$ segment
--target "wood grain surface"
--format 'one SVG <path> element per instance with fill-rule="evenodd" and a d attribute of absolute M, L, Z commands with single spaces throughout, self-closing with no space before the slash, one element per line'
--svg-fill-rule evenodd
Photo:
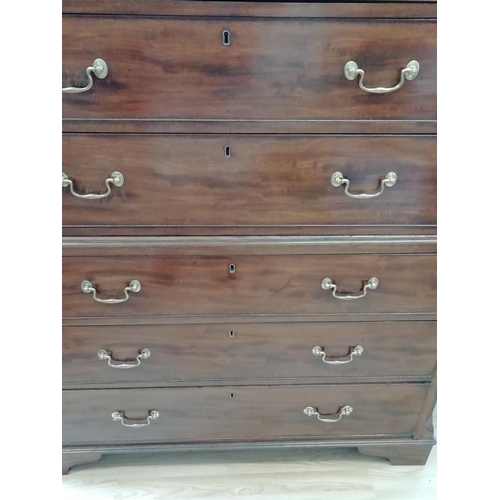
<path fill-rule="evenodd" d="M 436 324 L 431 322 L 411 322 L 377 323 L 356 323 L 246 324 L 138 326 L 63 328 L 63 358 L 62 362 L 63 382 L 66 387 L 90 383 L 105 387 L 119 386 L 132 387 L 138 383 L 164 385 L 186 382 L 199 385 L 209 382 L 223 384 L 234 383 L 234 380 L 274 384 L 276 379 L 288 379 L 288 383 L 312 384 L 316 378 L 328 378 L 332 381 L 342 378 L 411 376 L 430 379 L 436 363 Z M 111 352 L 115 364 L 135 364 L 138 351 L 144 348 L 150 349 L 151 357 L 142 361 L 138 368 L 124 369 L 111 368 L 107 361 L 99 360 L 97 351 L 103 348 Z M 312 348 L 317 345 L 322 346 L 327 354 L 327 361 L 337 358 L 341 361 L 347 361 L 352 347 L 359 344 L 364 348 L 362 355 L 354 357 L 351 363 L 335 365 L 324 363 L 321 357 L 313 355 Z"/>
<path fill-rule="evenodd" d="M 263 256 L 242 256 L 235 258 L 222 254 L 218 257 L 179 257 L 167 258 L 155 257 L 147 259 L 138 257 L 92 258 L 67 257 L 63 259 L 63 317 L 102 317 L 204 315 L 253 314 L 308 314 L 371 313 L 413 313 L 436 312 L 436 257 L 431 255 L 351 255 L 327 256 L 323 255 Z M 90 294 L 82 293 L 81 286 L 82 280 L 89 280 L 97 290 L 100 298 L 122 298 L 124 288 L 133 280 L 140 280 L 142 287 L 139 293 L 132 293 L 128 301 L 120 304 L 104 304 L 96 302 Z M 333 297 L 331 291 L 321 289 L 321 280 L 329 276 L 337 284 L 339 293 L 359 293 L 368 279 L 375 276 L 380 280 L 377 290 L 369 290 L 366 296 L 357 300 L 340 300 Z M 231 263 L 237 267 L 233 275 L 228 271 Z"/>
<path fill-rule="evenodd" d="M 151 237 L 85 237 L 63 238 L 62 256 L 88 257 L 93 256 L 122 256 L 126 255 L 147 256 L 193 256 L 248 255 L 329 255 L 352 254 L 436 254 L 437 242 L 437 235 L 350 235 L 338 236 L 242 236 L 238 237 L 230 236 Z"/>
<path fill-rule="evenodd" d="M 62 0 L 63 13 L 76 14 L 101 14 L 172 16 L 207 16 L 220 17 L 235 16 L 254 17 L 331 18 L 436 18 L 436 0 L 393 0 L 385 1 L 375 0 L 369 1 L 355 0 L 335 2 L 321 1 L 284 2 L 268 1 L 247 2 L 231 1 L 136 0 L 84 0 Z"/>
<path fill-rule="evenodd" d="M 380 466 L 387 458 L 394 464 L 425 464 L 434 443 L 431 413 L 436 399 L 436 260 L 433 236 L 436 223 L 436 136 L 436 112 L 436 4 L 432 2 L 209 2 L 165 0 L 64 0 L 62 86 L 85 86 L 85 69 L 99 56 L 109 64 L 109 75 L 84 93 L 63 95 L 63 168 L 80 192 L 102 192 L 105 180 L 114 169 L 123 172 L 126 183 L 103 201 L 78 200 L 63 189 L 63 235 L 77 237 L 64 243 L 63 271 L 63 474 L 73 466 L 98 460 L 102 453 L 192 449 L 189 460 L 197 460 L 201 449 L 260 447 L 255 464 L 265 464 L 266 478 L 247 487 L 234 468 L 228 479 L 200 480 L 201 469 L 189 468 L 199 481 L 170 480 L 170 471 L 160 480 L 113 479 L 112 492 L 101 490 L 101 496 L 201 498 L 244 494 L 264 500 L 290 493 L 297 498 L 345 498 L 423 500 L 431 490 L 412 484 L 399 488 Z M 305 483 L 292 463 L 277 466 L 286 474 L 272 479 L 265 447 L 294 447 L 359 446 L 358 463 L 376 464 L 369 472 L 357 469 L 350 483 L 348 470 L 326 485 L 323 451 L 313 450 L 322 463 L 318 472 L 308 458 Z M 365 86 L 395 86 L 405 65 L 415 58 L 420 64 L 420 75 L 392 94 L 367 94 L 344 76 L 344 64 L 352 59 L 366 72 Z M 350 178 L 352 192 L 373 192 L 388 171 L 397 172 L 398 183 L 373 200 L 353 200 L 329 182 L 334 170 Z M 91 280 L 101 298 L 120 298 L 130 279 L 140 279 L 143 289 L 121 305 L 99 304 L 79 288 L 83 279 Z M 359 293 L 367 279 L 376 275 L 381 284 L 360 300 L 340 301 L 319 286 L 325 276 L 332 278 L 343 293 Z M 146 346 L 153 355 L 132 370 L 116 370 L 97 357 L 97 349 L 107 348 L 117 360 L 131 360 Z M 364 354 L 345 365 L 327 365 L 311 353 L 312 345 L 320 345 L 331 356 L 343 356 L 360 343 Z M 131 429 L 110 418 L 113 411 L 123 411 L 129 423 L 145 418 L 153 408 L 161 415 L 147 427 Z M 332 424 L 303 414 L 308 405 L 333 418 L 344 404 L 353 406 L 353 413 Z M 364 235 L 365 242 L 320 242 L 319 234 Z M 408 241 L 390 245 L 381 234 L 403 235 Z M 231 31 L 231 45 L 221 45 L 221 30 Z M 417 244 L 409 234 L 430 234 Z M 291 241 L 273 240 L 283 234 Z"/>
<path fill-rule="evenodd" d="M 267 120 L 174 120 L 150 119 L 146 120 L 136 119 L 132 120 L 110 119 L 93 119 L 65 118 L 62 122 L 62 133 L 119 133 L 142 134 L 269 134 L 359 134 L 424 135 L 437 134 L 437 120 L 306 120 Z"/>
<path fill-rule="evenodd" d="M 63 95 L 63 118 L 152 119 L 196 119 L 321 120 L 325 119 L 358 120 L 436 120 L 436 25 L 433 21 L 399 20 L 356 21 L 352 20 L 280 20 L 205 19 L 65 16 L 63 20 L 63 86 L 85 86 L 87 81 L 85 70 L 98 57 L 108 62 L 109 74 L 105 79 L 97 81 L 89 92 Z M 360 90 L 357 81 L 348 81 L 344 75 L 344 66 L 352 59 L 366 72 L 365 85 L 391 87 L 399 81 L 401 70 L 413 59 L 420 63 L 420 72 L 415 80 L 406 82 L 398 91 L 386 94 L 371 94 Z M 231 30 L 231 46 L 221 45 L 222 30 Z"/>
<path fill-rule="evenodd" d="M 80 444 L 168 443 L 201 441 L 269 439 L 331 436 L 329 437 L 380 435 L 411 436 L 427 389 L 428 384 L 373 384 L 369 385 L 319 386 L 187 388 L 74 391 L 63 391 L 63 445 Z M 141 429 L 126 427 L 110 418 L 113 411 L 122 411 L 128 419 L 145 419 L 149 410 L 157 410 L 160 417 Z M 319 411 L 332 417 L 346 404 L 353 408 L 352 414 L 334 423 L 321 422 L 314 416 L 306 416 L 303 411 L 306 406 L 318 407 Z"/>
<path fill-rule="evenodd" d="M 189 226 L 195 235 L 202 227 L 212 227 L 215 235 L 228 226 L 239 226 L 243 234 L 247 226 L 274 226 L 278 232 L 282 226 L 350 225 L 383 226 L 436 225 L 436 138 L 431 136 L 412 137 L 306 136 L 189 136 L 64 134 L 63 139 L 63 171 L 73 180 L 77 193 L 101 193 L 105 191 L 105 181 L 113 171 L 122 172 L 125 181 L 122 187 L 112 187 L 110 197 L 98 200 L 78 199 L 63 187 L 63 226 L 94 227 L 96 233 L 107 234 L 110 228 L 119 226 L 122 234 L 134 234 L 135 226 L 148 227 L 154 232 L 161 226 Z M 350 182 L 349 191 L 355 193 L 377 193 L 387 172 L 397 173 L 397 183 L 391 188 L 386 187 L 380 196 L 370 199 L 352 199 L 344 193 L 345 186 L 335 187 L 331 184 L 331 175 L 339 170 Z"/>
<path fill-rule="evenodd" d="M 435 236 L 437 232 L 437 225 L 416 225 L 406 226 L 384 225 L 372 226 L 360 225 L 338 225 L 290 226 L 286 225 L 276 226 L 258 226 L 231 226 L 217 227 L 215 232 L 215 226 L 131 226 L 127 227 L 121 226 L 107 226 L 106 235 L 114 240 L 125 236 L 140 237 L 139 240 L 146 240 L 151 237 L 181 237 L 185 236 L 194 238 L 193 234 L 194 230 L 198 236 L 210 236 L 247 237 L 252 236 L 269 238 L 275 236 L 291 237 L 296 236 L 308 236 L 312 238 L 324 236 L 367 236 L 371 237 L 378 236 L 384 237 L 391 236 Z M 96 237 L 103 237 L 102 227 L 96 226 L 64 226 L 62 233 L 64 238 L 85 237 L 90 241 Z"/>

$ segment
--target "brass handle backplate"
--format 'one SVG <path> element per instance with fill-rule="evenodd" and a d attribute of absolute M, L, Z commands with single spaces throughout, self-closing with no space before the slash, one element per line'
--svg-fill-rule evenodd
<path fill-rule="evenodd" d="M 399 89 L 403 86 L 405 79 L 410 81 L 415 79 L 419 73 L 420 67 L 418 61 L 412 59 L 401 72 L 400 80 L 399 83 L 392 87 L 379 87 L 369 88 L 364 85 L 364 79 L 365 73 L 363 69 L 359 68 L 356 62 L 350 61 L 345 64 L 344 71 L 345 77 L 349 80 L 355 80 L 358 75 L 360 76 L 359 81 L 359 86 L 364 92 L 381 94 L 393 92 Z"/>
<path fill-rule="evenodd" d="M 112 172 L 111 176 L 105 180 L 106 187 L 107 189 L 105 193 L 99 194 L 90 193 L 88 194 L 82 194 L 75 191 L 74 188 L 73 182 L 63 171 L 62 176 L 62 187 L 69 187 L 72 195 L 78 198 L 83 199 L 88 199 L 93 200 L 100 199 L 108 197 L 111 193 L 111 185 L 118 187 L 123 186 L 124 182 L 124 176 L 120 172 L 116 171 Z"/>
<path fill-rule="evenodd" d="M 159 412 L 156 410 L 149 410 L 148 415 L 145 419 L 141 419 L 141 421 L 134 419 L 128 419 L 123 411 L 114 411 L 111 416 L 114 421 L 120 421 L 123 426 L 128 427 L 134 428 L 143 427 L 150 425 L 151 421 L 159 418 Z M 127 420 L 134 423 L 128 423 L 124 421 Z"/>
<path fill-rule="evenodd" d="M 88 80 L 88 84 L 84 87 L 67 87 L 62 89 L 62 93 L 80 93 L 85 92 L 91 89 L 93 84 L 92 72 L 98 79 L 103 79 L 107 76 L 108 72 L 108 64 L 102 59 L 98 58 L 92 63 L 94 64 L 86 69 L 86 73 Z"/>
<path fill-rule="evenodd" d="M 118 299 L 102 299 L 97 296 L 97 290 L 90 281 L 84 280 L 81 284 L 81 290 L 85 293 L 93 293 L 93 297 L 96 302 L 107 304 L 117 304 L 125 302 L 129 299 L 129 292 L 138 293 L 141 289 L 141 283 L 137 280 L 131 280 L 128 286 L 125 287 L 124 290 L 125 297 Z"/>
<path fill-rule="evenodd" d="M 358 345 L 354 347 L 351 347 L 348 355 L 346 355 L 350 357 L 348 359 L 336 358 L 328 358 L 328 359 L 323 347 L 319 346 L 314 346 L 312 350 L 313 355 L 318 356 L 322 356 L 322 362 L 329 364 L 347 364 L 352 362 L 355 356 L 361 356 L 364 350 L 362 345 Z"/>
<path fill-rule="evenodd" d="M 331 177 L 331 183 L 334 187 L 338 187 L 345 184 L 345 194 L 351 198 L 360 199 L 368 199 L 377 197 L 381 195 L 384 191 L 384 186 L 390 187 L 394 186 L 397 181 L 397 174 L 393 172 L 387 173 L 384 179 L 380 182 L 380 188 L 376 192 L 372 193 L 364 193 L 354 194 L 349 191 L 350 180 L 344 176 L 341 172 L 335 172 Z"/>
<path fill-rule="evenodd" d="M 346 294 L 337 294 L 337 286 L 334 281 L 330 278 L 324 278 L 321 283 L 321 288 L 325 290 L 331 290 L 333 297 L 342 300 L 354 300 L 362 298 L 366 296 L 368 290 L 374 290 L 378 288 L 379 282 L 378 278 L 373 277 L 366 281 L 360 294 L 354 295 L 348 293 Z"/>
<path fill-rule="evenodd" d="M 319 413 L 318 408 L 310 406 L 306 407 L 303 411 L 305 415 L 310 416 L 317 416 L 318 420 L 322 422 L 329 423 L 333 423 L 337 422 L 341 420 L 343 416 L 349 416 L 353 412 L 353 408 L 347 405 L 340 408 L 336 415 L 338 415 L 337 419 L 328 418 L 328 415 L 323 414 Z"/>
<path fill-rule="evenodd" d="M 107 360 L 110 367 L 120 369 L 128 369 L 138 367 L 141 363 L 141 359 L 148 359 L 151 355 L 151 351 L 147 348 L 143 348 L 145 349 L 140 350 L 138 354 L 135 359 L 135 363 L 125 363 L 115 364 L 111 361 L 120 361 L 112 358 L 112 352 L 106 349 L 98 349 L 97 355 L 100 360 Z"/>

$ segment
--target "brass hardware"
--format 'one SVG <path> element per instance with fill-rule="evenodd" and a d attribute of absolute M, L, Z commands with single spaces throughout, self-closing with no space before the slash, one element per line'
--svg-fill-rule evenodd
<path fill-rule="evenodd" d="M 333 282 L 331 278 L 324 278 L 321 283 L 321 288 L 325 290 L 332 290 L 332 295 L 336 298 L 342 300 L 353 300 L 362 298 L 366 296 L 368 289 L 373 290 L 377 289 L 379 282 L 378 278 L 372 277 L 363 285 L 363 290 L 359 295 L 341 294 L 342 295 L 337 294 L 337 285 Z"/>
<path fill-rule="evenodd" d="M 90 73 L 94 73 L 97 78 L 103 79 L 107 76 L 108 72 L 108 64 L 102 59 L 98 58 L 92 63 L 94 64 L 86 69 L 86 74 L 88 79 L 88 83 L 86 87 L 81 88 L 75 87 L 71 87 L 63 88 L 62 91 L 64 93 L 80 93 L 85 92 L 91 89 L 93 85 L 93 79 Z"/>
<path fill-rule="evenodd" d="M 350 358 L 346 360 L 330 358 L 330 360 L 326 360 L 326 354 L 323 347 L 319 346 L 313 347 L 312 351 L 313 355 L 318 356 L 322 356 L 322 361 L 328 364 L 345 364 L 349 363 L 353 361 L 354 356 L 361 356 L 364 350 L 361 345 L 354 346 L 356 347 L 351 347 L 348 355 L 346 355 Z"/>
<path fill-rule="evenodd" d="M 85 199 L 89 199 L 93 200 L 100 199 L 108 197 L 111 193 L 111 185 L 118 187 L 123 186 L 124 182 L 124 177 L 120 172 L 116 171 L 111 173 L 111 176 L 105 180 L 106 187 L 107 189 L 105 193 L 99 194 L 81 194 L 74 191 L 73 185 L 73 181 L 62 171 L 62 187 L 70 187 L 70 191 L 72 195 L 78 198 Z"/>
<path fill-rule="evenodd" d="M 364 91 L 370 93 L 375 93 L 380 94 L 394 92 L 403 86 L 405 79 L 410 81 L 416 78 L 420 70 L 419 63 L 415 60 L 411 60 L 401 72 L 400 80 L 398 84 L 390 88 L 382 87 L 368 88 L 364 86 L 363 82 L 365 74 L 364 70 L 360 69 L 354 61 L 347 62 L 344 68 L 344 75 L 349 80 L 354 80 L 358 75 L 360 76 L 359 83 L 359 87 Z"/>
<path fill-rule="evenodd" d="M 128 286 L 124 288 L 125 297 L 121 299 L 101 299 L 97 297 L 97 292 L 90 281 L 84 280 L 81 284 L 81 288 L 84 293 L 93 293 L 93 297 L 95 301 L 106 304 L 116 304 L 126 302 L 129 298 L 129 292 L 138 293 L 141 289 L 141 283 L 137 280 L 131 280 Z"/>
<path fill-rule="evenodd" d="M 338 187 L 344 184 L 345 186 L 345 194 L 352 198 L 359 199 L 367 199 L 376 197 L 382 194 L 384 190 L 384 186 L 391 187 L 395 185 L 397 180 L 397 174 L 393 172 L 389 172 L 381 182 L 379 190 L 377 192 L 369 194 L 365 193 L 355 194 L 349 192 L 349 187 L 350 183 L 349 179 L 345 178 L 341 172 L 335 172 L 331 177 L 331 183 L 334 187 Z"/>
<path fill-rule="evenodd" d="M 327 418 L 327 416 L 318 412 L 318 409 L 310 406 L 303 409 L 304 414 L 308 416 L 312 416 L 316 415 L 318 419 L 322 422 L 329 423 L 333 423 L 337 422 L 341 420 L 343 416 L 349 416 L 353 412 L 353 408 L 350 406 L 342 406 L 337 414 L 339 418 L 335 419 Z"/>
<path fill-rule="evenodd" d="M 152 420 L 159 418 L 159 412 L 156 410 L 149 410 L 146 419 L 140 419 L 147 421 L 144 423 L 137 423 L 129 424 L 124 421 L 126 419 L 130 421 L 138 421 L 135 419 L 128 419 L 122 411 L 114 411 L 111 415 L 113 421 L 120 421 L 123 426 L 129 427 L 133 427 L 135 428 L 148 426 Z"/>
<path fill-rule="evenodd" d="M 145 349 L 140 350 L 138 355 L 136 357 L 136 363 L 132 364 L 128 363 L 116 364 L 112 364 L 111 361 L 119 361 L 112 357 L 112 352 L 105 349 L 98 349 L 97 355 L 100 360 L 108 360 L 108 365 L 113 368 L 122 369 L 126 369 L 138 367 L 141 363 L 141 359 L 148 359 L 151 355 L 151 351 L 147 348 L 143 348 Z"/>
<path fill-rule="evenodd" d="M 222 38 L 222 42 L 223 46 L 230 46 L 231 42 L 231 34 L 229 30 L 225 29 L 226 30 L 223 30 L 221 34 Z"/>

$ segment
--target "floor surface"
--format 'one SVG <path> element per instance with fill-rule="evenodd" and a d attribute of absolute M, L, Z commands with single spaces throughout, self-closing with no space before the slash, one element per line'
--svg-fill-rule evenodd
<path fill-rule="evenodd" d="M 435 500 L 437 496 L 437 468 L 436 457 L 437 447 L 434 448 L 425 467 L 391 466 L 386 459 L 359 455 L 357 449 L 297 450 L 260 450 L 189 453 L 181 452 L 156 454 L 104 456 L 99 462 L 76 467 L 62 480 L 63 500 L 81 500 L 110 499 L 115 500 L 206 499 L 219 500 L 232 499 L 238 496 L 252 500 Z"/>

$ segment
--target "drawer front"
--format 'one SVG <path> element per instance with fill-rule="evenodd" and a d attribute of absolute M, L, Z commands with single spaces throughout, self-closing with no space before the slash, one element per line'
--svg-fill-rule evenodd
<path fill-rule="evenodd" d="M 436 225 L 436 137 L 392 137 L 218 136 L 158 136 L 80 135 L 64 134 L 63 139 L 63 171 L 73 181 L 76 194 L 106 193 L 105 180 L 116 170 L 125 178 L 122 186 L 111 186 L 109 196 L 101 199 L 81 199 L 72 195 L 69 187 L 63 188 L 63 225 L 68 226 L 101 226 L 103 233 L 110 226 L 121 226 L 125 232 L 134 226 L 216 226 L 218 231 L 224 226 L 333 225 Z M 332 186 L 332 175 L 339 171 L 349 182 L 348 191 L 354 195 L 383 193 L 371 199 L 355 199 L 345 193 L 346 185 Z M 398 176 L 392 188 L 381 183 L 391 171 Z"/>
<path fill-rule="evenodd" d="M 186 388 L 69 391 L 63 391 L 63 444 L 94 444 L 157 443 L 229 440 L 249 440 L 310 437 L 332 438 L 345 436 L 386 435 L 411 436 L 415 426 L 428 386 L 427 384 L 373 384 L 369 385 L 322 386 Z M 336 423 L 326 423 L 304 413 L 304 408 L 314 407 L 327 418 L 335 419 L 341 407 L 350 406 L 353 412 Z M 114 411 L 122 412 L 125 423 L 133 423 L 128 419 L 137 419 L 135 423 L 146 423 L 148 414 L 152 409 L 159 412 L 158 418 L 150 421 L 149 425 L 139 428 L 124 427 L 120 420 L 113 421 L 112 415 Z"/>
<path fill-rule="evenodd" d="M 109 75 L 95 83 L 91 91 L 75 94 L 63 94 L 63 118 L 193 119 L 312 120 L 350 120 L 373 119 L 436 120 L 436 24 L 431 21 L 401 20 L 374 21 L 269 19 L 265 20 L 219 19 L 150 19 L 138 17 L 109 18 L 63 16 L 63 86 L 86 87 L 85 69 L 97 58 L 103 58 L 109 66 Z M 399 90 L 385 94 L 366 93 L 358 85 L 358 79 L 351 81 L 343 75 L 346 62 L 353 61 L 366 72 L 364 84 L 368 87 L 394 87 L 400 80 L 401 72 L 412 59 L 418 61 L 421 70 L 413 81 L 406 81 Z M 231 38 L 229 47 L 222 44 L 223 30 L 230 30 Z"/>
<path fill-rule="evenodd" d="M 217 381 L 221 382 L 237 379 L 268 379 L 265 383 L 272 383 L 272 379 L 300 379 L 302 384 L 316 377 L 373 377 L 398 376 L 431 377 L 436 363 L 436 324 L 432 322 L 383 322 L 354 324 L 339 323 L 245 324 L 90 327 L 63 328 L 63 383 L 68 384 L 88 383 L 103 384 Z M 139 351 L 149 348 L 151 355 L 145 359 L 137 358 Z M 112 359 L 100 359 L 97 354 L 103 348 Z M 129 369 L 112 368 L 108 365 L 139 365 Z M 314 346 L 322 347 L 325 356 L 312 353 Z M 353 350 L 357 346 L 362 346 L 362 352 Z"/>
<path fill-rule="evenodd" d="M 205 256 L 177 257 L 63 257 L 63 317 L 102 317 L 253 314 L 313 314 L 364 313 L 431 313 L 436 311 L 436 255 L 272 255 L 209 257 Z M 367 295 L 356 300 L 343 300 L 333 297 L 332 291 L 323 289 L 320 283 L 328 276 L 338 287 L 337 293 L 359 295 L 363 289 Z M 133 280 L 138 280 L 142 286 L 138 293 L 130 292 L 127 302 L 111 304 L 96 303 L 95 297 L 101 300 L 125 298 L 124 290 Z M 87 280 L 96 291 L 87 293 L 82 292 L 82 280 Z M 367 289 L 367 282 L 374 276 L 379 282 L 377 289 Z M 236 266 L 231 274 L 230 265 Z"/>

